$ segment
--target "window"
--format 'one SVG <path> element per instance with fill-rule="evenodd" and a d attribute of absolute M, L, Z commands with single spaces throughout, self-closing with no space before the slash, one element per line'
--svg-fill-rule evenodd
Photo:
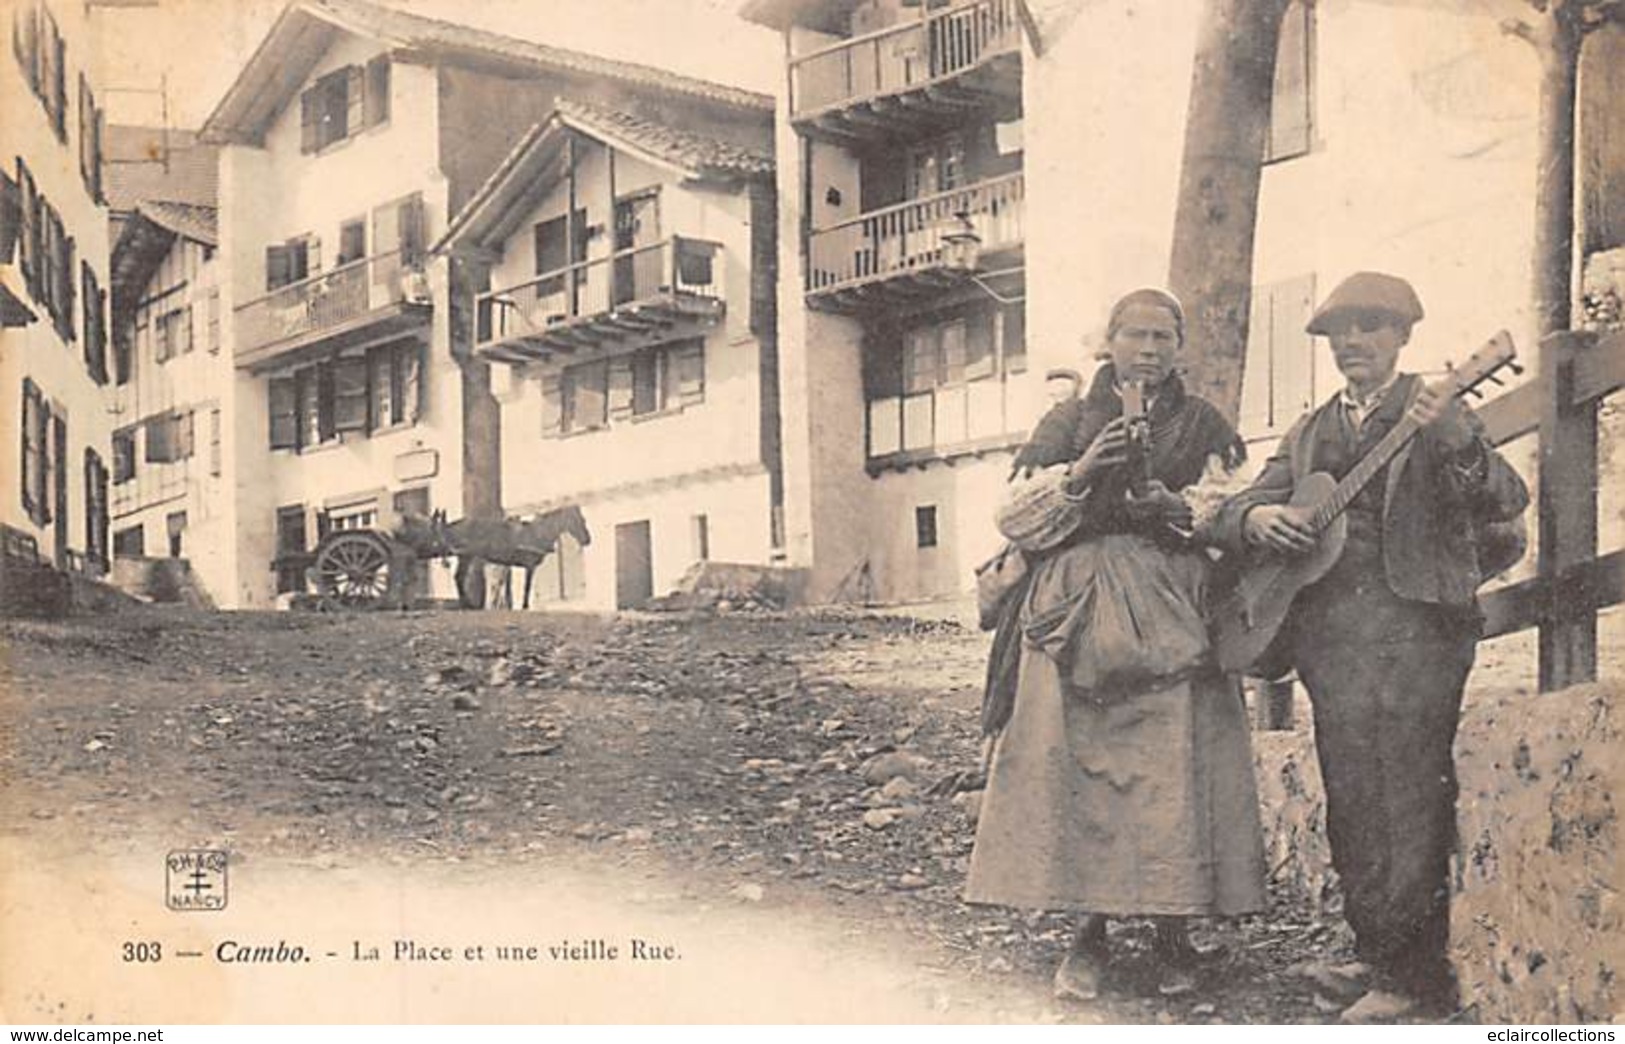
<path fill-rule="evenodd" d="M 394 266 L 415 265 L 420 261 L 425 248 L 426 233 L 421 194 L 415 194 L 380 205 L 372 210 L 372 254 L 377 259 L 394 258 Z M 374 261 L 374 282 L 387 282 L 388 272 Z"/>
<path fill-rule="evenodd" d="M 79 158 L 81 174 L 87 189 L 96 202 L 103 202 L 102 173 L 103 160 L 102 147 L 105 116 L 98 106 L 93 92 L 85 75 L 81 73 L 79 80 Z"/>
<path fill-rule="evenodd" d="M 190 306 L 169 311 L 159 316 L 155 324 L 155 357 L 158 362 L 164 362 L 183 354 L 191 352 L 193 346 L 192 329 L 192 311 Z"/>
<path fill-rule="evenodd" d="M 166 529 L 168 540 L 168 555 L 172 558 L 180 558 L 183 553 L 183 536 L 188 520 L 186 511 L 179 511 L 166 514 Z"/>
<path fill-rule="evenodd" d="M 87 367 L 93 379 L 99 384 L 104 384 L 108 381 L 107 360 L 107 296 L 88 262 L 82 262 L 81 269 L 83 299 L 84 353 Z"/>
<path fill-rule="evenodd" d="M 65 45 L 54 19 L 41 4 L 25 2 L 15 5 L 13 16 L 13 50 L 23 74 L 31 89 L 42 101 L 53 131 L 61 142 L 66 142 L 66 112 L 67 106 Z"/>
<path fill-rule="evenodd" d="M 341 225 L 339 253 L 335 263 L 340 266 L 362 259 L 366 254 L 366 220 L 364 217 L 345 222 Z"/>
<path fill-rule="evenodd" d="M 303 449 L 334 441 L 344 432 L 368 432 L 416 422 L 422 411 L 422 345 L 414 340 L 376 347 L 361 355 L 344 356 L 271 378 L 268 383 L 269 440 L 271 449 Z"/>
<path fill-rule="evenodd" d="M 86 449 L 84 473 L 85 477 L 86 530 L 85 541 L 86 554 L 89 561 L 104 570 L 108 564 L 108 541 L 109 521 L 108 498 L 108 472 L 100 457 L 94 450 Z"/>
<path fill-rule="evenodd" d="M 24 378 L 22 388 L 21 462 L 22 466 L 21 501 L 25 514 L 38 525 L 45 525 L 51 517 L 47 494 L 49 410 L 40 391 L 31 379 Z"/>
<path fill-rule="evenodd" d="M 1313 127 L 1313 98 L 1314 8 L 1312 0 L 1293 0 L 1284 16 L 1279 40 L 1274 78 L 1270 123 L 1267 130 L 1264 157 L 1266 163 L 1295 157 L 1308 153 L 1312 147 Z"/>
<path fill-rule="evenodd" d="M 694 339 L 642 350 L 605 361 L 576 365 L 542 377 L 542 434 L 547 437 L 598 429 L 620 420 L 677 410 L 704 402 L 704 339 Z"/>
<path fill-rule="evenodd" d="M 195 419 L 193 411 L 187 410 L 156 415 L 143 422 L 145 434 L 145 461 L 149 463 L 174 463 L 189 459 L 195 452 Z"/>
<path fill-rule="evenodd" d="M 17 163 L 22 225 L 20 237 L 22 271 L 31 297 L 52 315 L 54 327 L 64 341 L 74 341 L 77 336 L 73 326 L 73 312 L 77 283 L 74 261 L 75 243 L 66 234 L 60 215 L 38 190 L 33 177 L 25 163 L 19 158 Z"/>
<path fill-rule="evenodd" d="M 306 153 L 314 153 L 389 119 L 390 70 L 387 55 L 373 59 L 366 67 L 351 65 L 325 75 L 304 91 L 301 97 L 301 150 Z"/>
<path fill-rule="evenodd" d="M 267 291 L 303 281 L 320 271 L 320 241 L 315 235 L 304 235 L 266 248 Z"/>
<path fill-rule="evenodd" d="M 876 457 L 1005 436 L 1019 429 L 1017 411 L 1006 406 L 1008 377 L 1026 370 L 1022 306 L 984 307 L 931 317 L 908 326 L 877 328 L 863 346 L 864 391 L 868 407 L 868 457 Z"/>
<path fill-rule="evenodd" d="M 113 464 L 113 484 L 124 484 L 135 477 L 136 464 L 135 430 L 131 428 L 114 432 L 112 438 Z"/>
<path fill-rule="evenodd" d="M 908 151 L 906 173 L 906 198 L 915 199 L 960 187 L 965 183 L 965 145 L 963 136 L 955 132 Z"/>
<path fill-rule="evenodd" d="M 1238 427 L 1244 438 L 1276 430 L 1288 425 L 1313 404 L 1317 396 L 1313 337 L 1304 331 L 1314 308 L 1314 276 L 1310 274 L 1253 288 L 1248 343 Z"/>
<path fill-rule="evenodd" d="M 917 547 L 922 549 L 938 547 L 937 512 L 935 505 L 916 506 L 915 517 Z"/>
<path fill-rule="evenodd" d="M 135 525 L 118 530 L 113 536 L 113 550 L 116 558 L 144 557 L 144 528 L 140 525 Z"/>

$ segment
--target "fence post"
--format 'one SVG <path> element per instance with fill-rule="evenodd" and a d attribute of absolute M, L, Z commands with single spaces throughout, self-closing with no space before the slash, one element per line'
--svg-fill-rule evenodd
<path fill-rule="evenodd" d="M 1548 337 L 1541 344 L 1539 367 L 1544 394 L 1539 440 L 1538 512 L 1539 528 L 1537 571 L 1544 592 L 1545 610 L 1539 629 L 1539 690 L 1544 692 L 1596 680 L 1597 611 L 1588 601 L 1567 599 L 1563 577 L 1597 558 L 1598 463 L 1597 442 L 1597 399 L 1575 402 L 1575 365 L 1577 355 L 1589 349 L 1586 336 L 1563 331 Z"/>

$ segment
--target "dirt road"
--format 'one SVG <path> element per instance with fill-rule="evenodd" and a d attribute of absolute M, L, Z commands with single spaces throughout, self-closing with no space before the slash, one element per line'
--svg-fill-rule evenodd
<path fill-rule="evenodd" d="M 1348 958 L 1343 929 L 1284 906 L 1243 923 L 1204 925 L 1197 942 L 1226 948 L 1193 992 L 1164 997 L 1150 974 L 1147 925 L 1117 926 L 1110 994 L 1093 1006 L 1056 1005 L 1046 987 L 1067 933 L 1062 918 L 965 906 L 958 898 L 973 834 L 966 789 L 975 786 L 978 693 L 986 638 L 949 622 L 859 615 L 603 618 L 520 614 L 212 614 L 152 611 L 94 620 L 1 627 L 0 836 L 0 1015 L 25 1021 L 300 1020 L 602 1021 L 1326 1021 L 1336 1010 L 1289 966 Z M 194 848 L 230 851 L 228 909 L 214 914 L 165 910 L 165 854 Z M 160 942 L 160 962 L 122 945 Z"/>

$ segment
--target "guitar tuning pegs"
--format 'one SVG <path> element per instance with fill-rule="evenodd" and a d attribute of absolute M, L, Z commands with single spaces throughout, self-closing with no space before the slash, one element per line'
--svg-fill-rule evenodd
<path fill-rule="evenodd" d="M 1498 386 L 1505 387 L 1505 382 L 1499 378 L 1494 372 L 1486 375 L 1488 380 Z"/>
<path fill-rule="evenodd" d="M 1465 390 L 1465 394 L 1469 395 L 1476 399 L 1483 399 L 1484 395 L 1482 391 L 1476 387 L 1472 387 Z"/>
<path fill-rule="evenodd" d="M 1525 371 L 1525 367 L 1513 360 L 1509 360 L 1506 365 L 1511 372 L 1516 375 L 1522 375 Z"/>

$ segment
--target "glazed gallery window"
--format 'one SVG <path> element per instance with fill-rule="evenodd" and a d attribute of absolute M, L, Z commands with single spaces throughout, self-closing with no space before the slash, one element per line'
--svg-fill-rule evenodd
<path fill-rule="evenodd" d="M 336 441 L 344 432 L 367 433 L 415 422 L 421 413 L 422 382 L 421 377 L 422 348 L 419 342 L 411 341 L 372 348 L 364 354 L 346 356 L 298 369 L 269 380 L 269 437 L 271 449 L 304 449 Z"/>
<path fill-rule="evenodd" d="M 144 460 L 149 463 L 174 463 L 189 459 L 195 453 L 195 414 L 190 409 L 153 416 L 143 422 L 145 450 Z"/>
<path fill-rule="evenodd" d="M 542 378 L 542 435 L 549 437 L 601 429 L 614 422 L 667 413 L 704 402 L 705 389 L 704 340 L 697 339 L 649 348 L 609 359 L 569 367 Z"/>
<path fill-rule="evenodd" d="M 1024 428 L 1027 421 L 1007 401 L 1007 378 L 1026 371 L 1024 313 L 1020 304 L 998 308 L 982 308 L 876 328 L 864 345 L 865 396 L 868 406 L 868 456 L 874 458 L 909 451 L 920 451 L 999 436 Z"/>
<path fill-rule="evenodd" d="M 134 479 L 136 471 L 136 437 L 134 428 L 127 428 L 113 433 L 112 439 L 113 461 L 113 471 L 112 480 L 114 484 L 122 484 Z"/>
<path fill-rule="evenodd" d="M 388 120 L 390 105 L 390 64 L 387 56 L 378 56 L 364 66 L 350 65 L 321 77 L 301 94 L 301 152 L 313 153 Z"/>
<path fill-rule="evenodd" d="M 191 306 L 174 309 L 159 316 L 154 324 L 154 353 L 157 361 L 162 362 L 191 352 L 193 348 L 193 319 Z"/>

